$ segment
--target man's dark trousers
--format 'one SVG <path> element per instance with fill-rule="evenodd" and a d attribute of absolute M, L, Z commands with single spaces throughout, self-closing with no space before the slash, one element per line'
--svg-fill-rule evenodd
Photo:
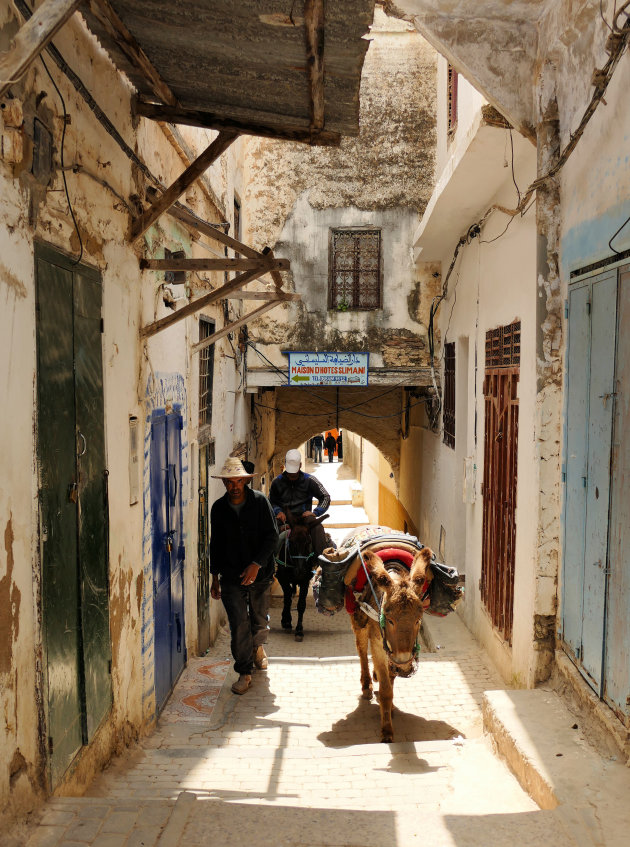
<path fill-rule="evenodd" d="M 268 626 L 268 612 L 271 582 L 255 583 L 248 587 L 221 579 L 221 597 L 229 621 L 231 636 L 231 651 L 234 658 L 234 670 L 239 674 L 251 674 L 254 666 L 253 655 L 255 648 L 264 644 L 267 640 Z"/>

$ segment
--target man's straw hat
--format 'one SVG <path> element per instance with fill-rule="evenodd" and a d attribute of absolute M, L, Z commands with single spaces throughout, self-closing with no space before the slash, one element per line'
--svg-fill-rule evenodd
<path fill-rule="evenodd" d="M 211 475 L 213 478 L 228 479 L 241 477 L 251 479 L 254 475 L 247 472 L 244 467 L 242 461 L 236 457 L 228 457 L 225 461 L 223 466 L 217 475 Z"/>

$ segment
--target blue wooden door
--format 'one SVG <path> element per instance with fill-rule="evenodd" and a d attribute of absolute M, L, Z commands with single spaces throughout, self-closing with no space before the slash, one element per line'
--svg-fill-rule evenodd
<path fill-rule="evenodd" d="M 565 453 L 565 530 L 563 584 L 563 637 L 565 645 L 592 686 L 601 694 L 603 681 L 603 661 L 606 632 L 606 599 L 608 568 L 608 528 L 615 364 L 617 289 L 616 270 L 571 287 L 569 295 L 569 333 L 567 389 L 567 423 Z"/>
<path fill-rule="evenodd" d="M 185 552 L 183 534 L 182 490 L 181 480 L 182 474 L 181 442 L 182 416 L 177 414 L 167 416 L 168 495 L 168 522 L 170 538 L 169 564 L 170 572 L 171 620 L 171 683 L 175 683 L 184 666 L 185 660 L 184 615 L 184 601 L 183 578 Z"/>
<path fill-rule="evenodd" d="M 166 414 L 158 412 L 153 415 L 151 431 L 150 481 L 151 491 L 154 617 L 154 680 L 157 711 L 162 709 L 185 663 L 185 642 L 183 577 L 184 555 L 181 480 L 181 436 L 182 418 L 180 414 Z"/>

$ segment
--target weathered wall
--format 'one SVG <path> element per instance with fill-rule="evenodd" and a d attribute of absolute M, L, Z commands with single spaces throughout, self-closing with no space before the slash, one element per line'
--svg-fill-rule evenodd
<path fill-rule="evenodd" d="M 197 371 L 186 343 L 198 339 L 195 319 L 140 346 L 137 333 L 142 324 L 168 313 L 154 272 L 140 273 L 139 255 L 162 255 L 164 246 L 206 256 L 199 247 L 192 248 L 189 234 L 165 218 L 134 246 L 127 241 L 131 196 L 144 196 L 146 182 L 49 57 L 45 59 L 64 98 L 68 115 L 64 151 L 69 193 L 83 244 L 82 261 L 101 272 L 103 289 L 103 363 L 107 468 L 109 472 L 110 572 L 110 621 L 114 702 L 112 710 L 61 791 L 83 792 L 92 774 L 120 745 L 130 742 L 153 718 L 151 630 L 151 579 L 146 557 L 148 452 L 140 472 L 144 485 L 139 504 L 129 505 L 129 415 L 145 422 L 153 407 L 180 401 L 184 412 L 183 494 L 185 503 L 186 566 L 185 585 L 188 648 L 194 652 L 196 641 L 196 489 L 191 472 L 191 443 L 195 438 Z M 37 469 L 34 244 L 38 238 L 78 258 L 80 242 L 69 213 L 60 173 L 62 114 L 60 101 L 39 59 L 11 92 L 23 107 L 24 125 L 16 128 L 5 117 L 15 108 L 16 100 L 0 116 L 2 133 L 21 139 L 25 152 L 14 161 L 0 160 L 0 351 L 5 441 L 1 461 L 0 514 L 4 542 L 0 547 L 0 603 L 9 613 L 0 629 L 0 809 L 30 807 L 45 788 L 46 702 L 44 692 Z M 75 16 L 55 38 L 55 44 L 130 146 L 160 180 L 168 184 L 183 170 L 182 145 L 178 153 L 160 127 L 145 120 L 135 126 L 130 113 L 131 90 Z M 216 414 L 218 461 L 246 436 L 247 403 L 236 389 L 230 346 L 225 340 L 217 352 L 217 402 L 226 406 Z M 207 219 L 216 220 L 230 214 L 234 180 L 225 176 L 235 171 L 239 153 L 236 149 L 225 164 L 218 163 L 209 170 L 204 186 L 192 188 L 185 198 Z M 47 186 L 31 175 L 33 122 L 35 115 L 53 132 L 54 164 L 51 184 Z M 0 49 L 5 49 L 19 24 L 8 6 L 0 14 Z M 209 133 L 183 129 L 178 137 L 191 151 L 207 145 Z M 222 326 L 222 311 L 217 307 L 209 312 Z"/>
<path fill-rule="evenodd" d="M 409 25 L 387 18 L 378 9 L 361 83 L 361 129 L 358 138 L 343 139 L 339 149 L 308 148 L 299 145 L 252 139 L 248 144 L 248 183 L 245 227 L 248 239 L 256 246 L 272 245 L 276 253 L 292 260 L 288 286 L 302 295 L 302 302 L 276 309 L 254 327 L 266 355 L 278 366 L 286 365 L 279 349 L 370 350 L 376 357 L 371 364 L 380 365 L 393 345 L 395 359 L 414 365 L 427 358 L 424 349 L 426 311 L 421 311 L 423 279 L 416 273 L 409 251 L 411 232 L 429 197 L 434 175 L 435 149 L 435 53 Z M 382 227 L 384 308 L 374 312 L 340 312 L 328 310 L 328 235 L 331 227 L 367 225 Z"/>

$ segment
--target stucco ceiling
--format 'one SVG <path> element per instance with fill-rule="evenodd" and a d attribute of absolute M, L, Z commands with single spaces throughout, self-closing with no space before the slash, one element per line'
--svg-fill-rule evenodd
<path fill-rule="evenodd" d="M 287 125 L 308 128 L 311 103 L 306 53 L 306 33 L 303 0 L 140 0 L 109 0 L 109 5 L 171 91 L 181 108 L 270 127 Z M 343 134 L 358 135 L 360 77 L 368 42 L 363 38 L 373 20 L 374 0 L 346 0 L 342 3 L 325 3 L 324 58 L 324 129 Z M 92 0 L 83 7 L 86 21 L 120 70 L 124 71 L 141 96 L 156 102 L 155 89 L 130 57 L 120 33 L 113 33 L 97 12 L 108 4 Z"/>

